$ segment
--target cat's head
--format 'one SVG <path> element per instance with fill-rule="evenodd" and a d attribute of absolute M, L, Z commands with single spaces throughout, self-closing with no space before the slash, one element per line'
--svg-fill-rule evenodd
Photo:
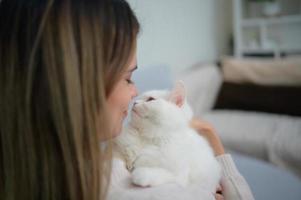
<path fill-rule="evenodd" d="M 175 86 L 171 91 L 161 90 L 154 90 L 146 92 L 139 96 L 134 103 L 131 114 L 131 119 L 130 124 L 136 128 L 142 130 L 157 127 L 155 126 L 170 128 L 175 128 L 180 125 L 186 125 L 192 117 L 192 112 L 186 100 L 184 84 L 181 82 L 177 82 Z"/>

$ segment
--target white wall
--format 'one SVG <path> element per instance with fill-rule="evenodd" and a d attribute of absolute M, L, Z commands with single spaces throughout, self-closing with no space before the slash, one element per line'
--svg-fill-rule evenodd
<path fill-rule="evenodd" d="M 142 28 L 138 41 L 138 65 L 141 67 L 147 67 L 157 65 L 161 65 L 170 66 L 175 73 L 198 62 L 208 62 L 216 60 L 220 55 L 227 51 L 226 44 L 228 43 L 229 31 L 231 31 L 231 0 L 127 0 L 135 12 L 141 24 Z M 221 28 L 225 30 L 220 31 Z"/>

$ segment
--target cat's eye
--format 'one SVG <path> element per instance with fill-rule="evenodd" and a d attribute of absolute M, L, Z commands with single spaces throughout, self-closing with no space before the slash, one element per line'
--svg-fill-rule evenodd
<path fill-rule="evenodd" d="M 152 101 L 156 99 L 152 97 L 148 97 L 146 101 L 148 101 L 146 102 Z"/>

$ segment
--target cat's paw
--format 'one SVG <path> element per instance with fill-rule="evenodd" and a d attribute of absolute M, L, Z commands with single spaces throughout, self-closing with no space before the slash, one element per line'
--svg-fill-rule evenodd
<path fill-rule="evenodd" d="M 144 187 L 151 187 L 163 184 L 169 182 L 173 179 L 172 175 L 163 169 L 149 168 L 137 168 L 133 170 L 132 175 L 132 182 L 136 185 Z"/>
<path fill-rule="evenodd" d="M 152 186 L 151 182 L 152 177 L 150 177 L 146 169 L 142 168 L 137 168 L 139 169 L 134 169 L 132 173 L 132 182 L 136 185 L 144 187 L 148 187 Z"/>

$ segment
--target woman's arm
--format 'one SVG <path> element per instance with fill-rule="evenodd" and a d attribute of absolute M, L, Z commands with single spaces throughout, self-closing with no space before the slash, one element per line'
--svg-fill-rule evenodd
<path fill-rule="evenodd" d="M 232 158 L 229 154 L 225 154 L 225 150 L 219 137 L 213 127 L 213 126 L 208 123 L 198 119 L 193 118 L 190 125 L 195 129 L 203 136 L 207 139 L 209 143 L 212 147 L 216 157 L 222 169 L 222 178 L 221 182 L 222 190 L 222 196 L 217 193 L 216 195 L 216 199 L 220 199 L 231 200 L 233 199 L 238 200 L 253 200 L 254 198 L 248 184 L 243 177 L 239 172 L 236 167 L 234 162 L 233 162 Z"/>
<path fill-rule="evenodd" d="M 222 177 L 221 181 L 222 193 L 224 197 L 225 200 L 233 200 L 231 199 L 240 200 L 254 200 L 254 198 L 248 184 L 244 178 L 240 173 L 236 167 L 235 163 L 232 159 L 231 155 L 227 154 L 224 154 L 216 157 L 222 168 Z"/>
<path fill-rule="evenodd" d="M 212 125 L 207 122 L 201 120 L 197 118 L 193 118 L 190 123 L 191 127 L 195 129 L 201 135 L 206 138 L 213 149 L 215 156 L 217 156 L 225 154 L 225 151 L 221 141 L 219 137 L 214 129 Z"/>

